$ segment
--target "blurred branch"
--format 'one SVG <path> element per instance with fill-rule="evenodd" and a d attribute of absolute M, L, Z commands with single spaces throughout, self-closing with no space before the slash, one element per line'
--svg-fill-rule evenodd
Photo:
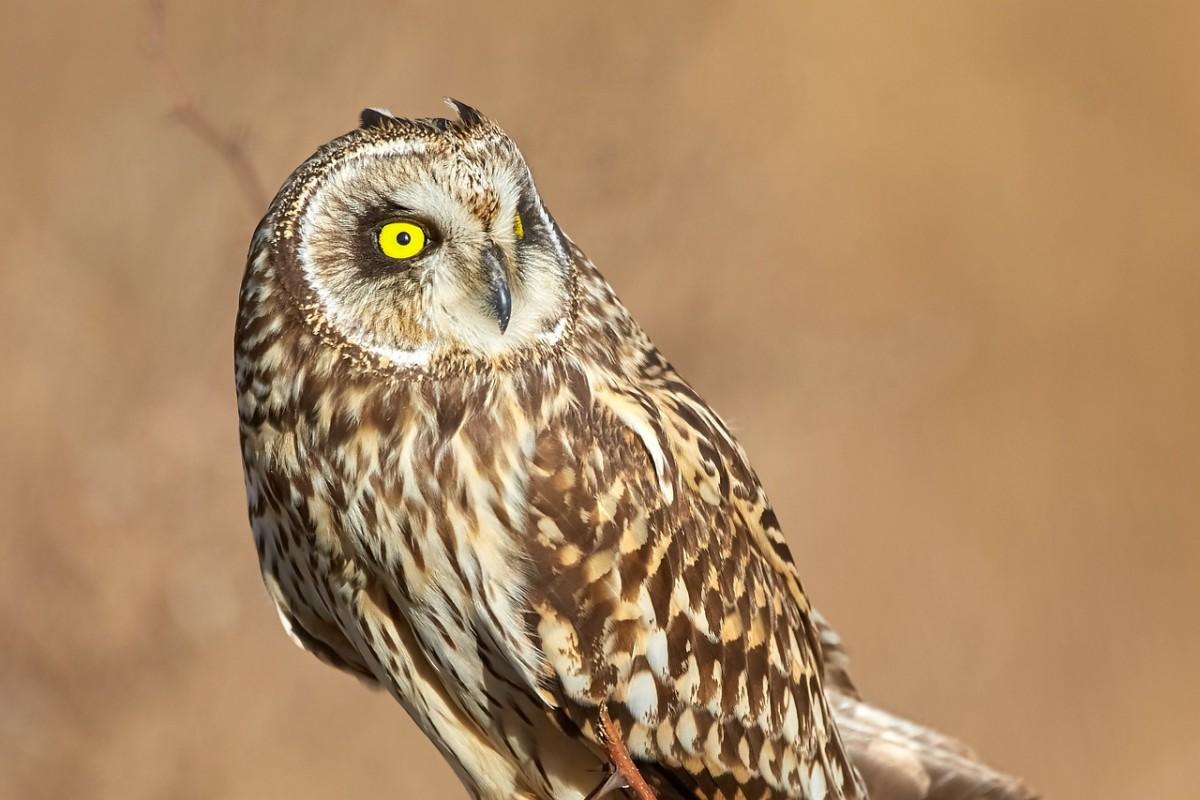
<path fill-rule="evenodd" d="M 188 129 L 226 165 L 238 183 L 241 192 L 255 214 L 261 213 L 269 201 L 269 196 L 241 137 L 222 129 L 198 102 L 182 78 L 171 56 L 166 37 L 166 0 L 148 0 L 150 57 L 157 69 L 172 101 L 168 116 Z"/>

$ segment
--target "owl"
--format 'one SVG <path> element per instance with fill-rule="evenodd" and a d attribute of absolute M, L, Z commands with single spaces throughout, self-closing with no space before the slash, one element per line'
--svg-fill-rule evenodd
<path fill-rule="evenodd" d="M 457 119 L 404 119 L 369 108 L 357 129 L 321 147 L 287 179 L 252 238 L 236 322 L 236 388 L 250 521 L 265 584 L 287 634 L 316 657 L 391 693 L 450 763 L 473 798 L 579 799 L 621 792 L 642 798 L 884 798 L 890 800 L 1032 797 L 1022 785 L 981 765 L 957 742 L 867 706 L 850 682 L 840 641 L 812 606 L 763 487 L 728 427 L 653 345 L 595 267 L 550 215 L 515 144 L 496 124 L 465 104 L 451 100 Z"/>

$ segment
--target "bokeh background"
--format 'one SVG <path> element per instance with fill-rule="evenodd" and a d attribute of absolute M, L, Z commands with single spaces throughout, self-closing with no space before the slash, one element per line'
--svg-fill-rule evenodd
<path fill-rule="evenodd" d="M 396 706 L 292 647 L 262 591 L 245 515 L 231 376 L 232 320 L 247 241 L 269 194 L 319 143 L 353 126 L 361 106 L 382 104 L 406 115 L 439 115 L 447 93 L 483 108 L 519 140 L 559 221 L 592 255 L 663 349 L 736 428 L 773 496 L 812 595 L 847 637 L 863 691 L 883 705 L 958 734 L 1053 798 L 1193 798 L 1200 747 L 1200 497 L 1200 4 L 1039 1 L 749 4 L 293 3 L 8 3 L 0 30 L 0 348 L 3 376 L 0 453 L 0 796 L 7 798 L 196 798 L 463 797 L 454 776 Z"/>

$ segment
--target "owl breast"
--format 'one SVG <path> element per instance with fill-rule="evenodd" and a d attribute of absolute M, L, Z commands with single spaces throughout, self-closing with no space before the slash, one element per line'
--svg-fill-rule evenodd
<path fill-rule="evenodd" d="M 535 680 L 546 671 L 529 623 L 525 536 L 531 469 L 538 435 L 572 402 L 561 375 L 546 366 L 519 380 L 497 381 L 483 376 L 443 382 L 428 392 L 419 384 L 391 384 L 386 391 L 361 392 L 344 383 L 336 396 L 315 393 L 305 386 L 289 388 L 287 396 L 315 398 L 289 419 L 243 431 L 252 522 L 268 588 L 293 639 L 328 662 L 390 689 L 424 728 L 441 728 L 434 737 L 468 784 L 484 796 L 493 796 L 475 772 L 486 771 L 498 796 L 580 797 L 596 782 L 597 759 L 583 743 L 565 738 L 554 722 L 551 696 Z M 481 751 L 497 764 L 485 768 L 462 761 L 484 761 Z"/>

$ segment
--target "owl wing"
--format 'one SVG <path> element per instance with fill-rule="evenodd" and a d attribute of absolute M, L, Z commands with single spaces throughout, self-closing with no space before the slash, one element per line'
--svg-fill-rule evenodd
<path fill-rule="evenodd" d="M 819 633 L 777 520 L 744 453 L 721 420 L 663 361 L 618 386 L 599 380 L 578 381 L 567 413 L 538 435 L 530 488 L 529 551 L 531 622 L 545 660 L 539 682 L 582 736 L 597 743 L 597 713 L 602 705 L 619 724 L 627 749 L 664 796 L 753 797 L 861 797 L 864 793 L 843 749 L 823 691 Z"/>

